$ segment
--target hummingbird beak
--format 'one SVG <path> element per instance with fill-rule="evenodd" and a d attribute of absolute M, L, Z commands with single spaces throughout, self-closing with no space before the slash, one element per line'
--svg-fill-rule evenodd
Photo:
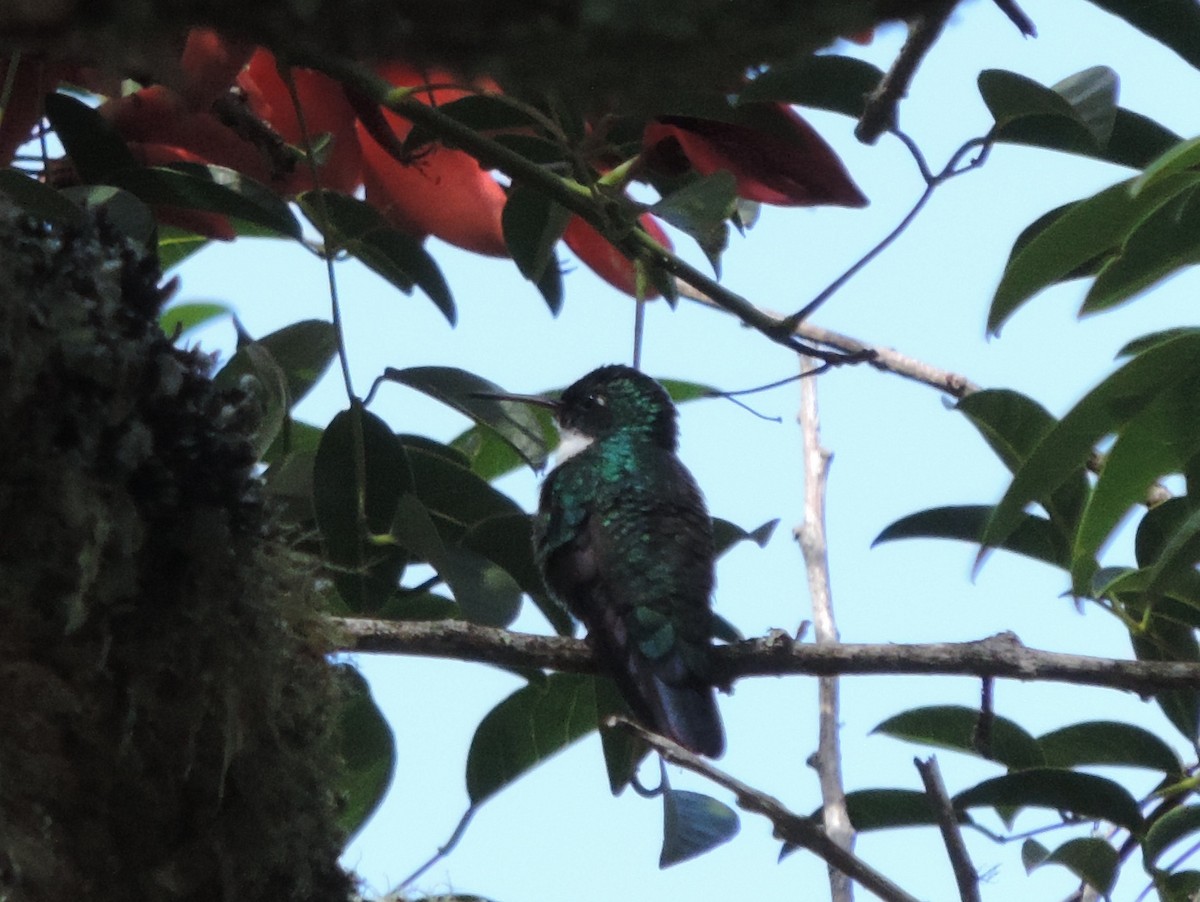
<path fill-rule="evenodd" d="M 527 395 L 484 392 L 472 392 L 471 397 L 488 400 L 501 401 L 509 401 L 543 407 L 557 414 L 561 407 L 561 403 L 557 400 L 538 395 Z"/>

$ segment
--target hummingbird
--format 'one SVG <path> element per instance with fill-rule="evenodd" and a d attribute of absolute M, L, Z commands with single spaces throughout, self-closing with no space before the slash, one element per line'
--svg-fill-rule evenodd
<path fill-rule="evenodd" d="M 716 758 L 724 751 L 724 736 L 715 698 L 712 654 L 713 616 L 709 605 L 714 583 L 713 525 L 696 480 L 677 457 L 677 411 L 665 389 L 652 378 L 629 366 L 609 365 L 598 368 L 569 386 L 558 399 L 506 396 L 551 407 L 561 433 L 556 464 L 543 482 L 533 530 L 535 558 L 550 593 L 587 626 L 587 641 L 639 722 L 694 752 Z"/>

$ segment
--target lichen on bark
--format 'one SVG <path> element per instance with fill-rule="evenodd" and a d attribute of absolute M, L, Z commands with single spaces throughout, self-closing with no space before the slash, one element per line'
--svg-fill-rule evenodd
<path fill-rule="evenodd" d="M 247 436 L 255 426 L 244 397 L 214 390 L 204 354 L 175 349 L 155 324 L 161 296 L 157 263 L 101 221 L 63 229 L 32 221 L 0 200 L 0 619 L 0 897 L 9 902 L 64 900 L 328 900 L 348 898 L 352 883 L 336 863 L 342 840 L 336 821 L 335 677 L 327 662 L 310 579 L 273 534 L 258 493 Z"/>

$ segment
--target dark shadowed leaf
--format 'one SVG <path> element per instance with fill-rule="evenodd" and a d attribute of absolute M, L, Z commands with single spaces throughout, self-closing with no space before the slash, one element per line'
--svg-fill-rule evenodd
<path fill-rule="evenodd" d="M 128 191 L 108 185 L 79 185 L 62 189 L 63 195 L 83 208 L 102 215 L 124 235 L 148 248 L 154 247 L 157 224 L 148 205 Z"/>
<path fill-rule="evenodd" d="M 138 163 L 112 125 L 90 106 L 74 97 L 61 93 L 46 95 L 45 102 L 46 116 L 83 181 L 91 183 L 104 181 L 115 172 L 138 168 Z"/>
<path fill-rule="evenodd" d="M 339 748 L 345 765 L 340 774 L 339 790 L 345 801 L 339 815 L 339 824 L 349 840 L 362 828 L 381 802 L 391 781 L 395 763 L 395 743 L 391 730 L 375 703 L 365 679 L 350 665 L 338 665 L 337 670 L 344 689 L 338 719 Z"/>
<path fill-rule="evenodd" d="M 927 796 L 921 791 L 897 789 L 871 789 L 848 792 L 846 796 L 847 812 L 856 831 L 863 832 L 900 827 L 933 824 L 937 822 L 935 814 Z M 970 817 L 958 812 L 959 822 L 968 822 Z M 811 816 L 815 819 L 819 818 L 822 809 L 818 808 Z"/>
<path fill-rule="evenodd" d="M 1119 863 L 1117 849 L 1100 838 L 1084 837 L 1069 840 L 1051 852 L 1035 842 L 1037 853 L 1023 851 L 1022 856 L 1028 873 L 1042 866 L 1054 864 L 1064 867 L 1107 899 L 1115 881 Z"/>
<path fill-rule="evenodd" d="M 833 111 L 857 118 L 862 115 L 867 97 L 878 85 L 883 76 L 882 71 L 869 63 L 850 57 L 831 54 L 818 54 L 795 62 L 772 68 L 758 76 L 741 91 L 739 100 L 744 102 L 757 101 L 775 101 Z"/>
<path fill-rule="evenodd" d="M 559 673 L 519 689 L 490 711 L 477 728 L 471 743 L 466 766 L 467 790 L 472 804 L 479 804 L 564 748 L 597 728 L 598 714 L 596 678 L 589 675 Z"/>
<path fill-rule="evenodd" d="M 323 433 L 313 465 L 313 506 L 327 561 L 331 565 L 335 582 L 348 608 L 355 613 L 374 611 L 392 595 L 406 563 L 403 551 L 395 546 L 373 542 L 370 537 L 389 533 L 401 494 L 412 490 L 412 477 L 404 451 L 389 427 L 380 419 L 357 406 L 337 414 Z"/>
<path fill-rule="evenodd" d="M 166 272 L 178 265 L 208 244 L 210 239 L 206 236 L 200 235 L 185 229 L 158 222 L 158 233 L 157 252 L 161 268 Z"/>
<path fill-rule="evenodd" d="M 523 276 L 538 285 L 552 312 L 557 313 L 561 306 L 561 282 L 557 279 L 558 269 L 555 248 L 571 216 L 570 212 L 539 191 L 518 186 L 510 192 L 502 213 L 502 224 L 506 244 L 513 259 Z"/>
<path fill-rule="evenodd" d="M 79 206 L 59 191 L 14 169 L 1 169 L 0 174 L 0 191 L 32 218 L 64 225 L 78 225 L 85 219 Z"/>
<path fill-rule="evenodd" d="M 1113 781 L 1094 775 L 1052 768 L 1036 768 L 1010 773 L 987 780 L 954 796 L 955 807 L 967 808 L 983 806 L 1018 809 L 1025 808 L 1044 808 L 1072 813 L 1081 817 L 1106 821 L 1140 835 L 1143 823 L 1137 802 L 1129 792 Z"/>
<path fill-rule="evenodd" d="M 106 181 L 130 192 L 148 204 L 170 206 L 216 213 L 239 219 L 265 229 L 267 233 L 298 239 L 302 236 L 300 225 L 285 201 L 265 186 L 234 170 L 219 166 L 188 163 L 177 163 L 169 166 L 128 169 L 110 174 Z"/>
<path fill-rule="evenodd" d="M 737 814 L 727 805 L 704 794 L 667 788 L 663 793 L 664 813 L 664 834 L 659 866 L 665 868 L 698 856 L 732 839 L 737 833 L 740 826 Z"/>
<path fill-rule="evenodd" d="M 1014 770 L 1037 767 L 1044 763 L 1041 750 L 1034 738 L 1013 721 L 997 716 L 991 718 L 989 735 L 980 734 L 980 712 L 975 709 L 957 706 L 934 706 L 909 710 L 886 720 L 871 731 L 907 741 L 946 748 L 994 760 Z"/>
<path fill-rule="evenodd" d="M 1185 837 L 1200 831 L 1200 805 L 1185 805 L 1169 811 L 1150 825 L 1143 843 L 1143 850 L 1147 866 L 1153 865 L 1167 848 Z"/>
<path fill-rule="evenodd" d="M 467 530 L 486 519 L 523 513 L 517 504 L 457 461 L 431 448 L 435 443 L 412 436 L 402 436 L 401 440 L 414 476 L 415 493 L 433 516 L 445 541 L 458 544 Z M 447 446 L 436 446 L 449 452 Z"/>
<path fill-rule="evenodd" d="M 1192 0 L 1156 0 L 1149 2 L 1142 0 L 1090 0 L 1093 4 L 1125 20 L 1144 33 L 1167 46 L 1194 67 L 1200 67 L 1200 10 Z"/>
<path fill-rule="evenodd" d="M 1130 632 L 1130 639 L 1136 658 L 1145 661 L 1200 661 L 1200 646 L 1197 642 L 1194 628 L 1190 625 L 1171 621 L 1160 616 L 1152 618 L 1143 632 Z M 1189 742 L 1195 742 L 1200 730 L 1200 694 L 1193 690 L 1180 689 L 1159 692 L 1153 697 L 1166 717 Z M 1130 613 L 1136 617 L 1143 613 L 1129 603 Z"/>
<path fill-rule="evenodd" d="M 719 171 L 694 180 L 663 198 L 651 208 L 650 212 L 689 235 L 695 240 L 718 273 L 720 256 L 729 241 L 727 221 L 737 207 L 736 178 L 728 171 Z"/>
<path fill-rule="evenodd" d="M 1181 774 L 1181 763 L 1173 750 L 1157 736 L 1138 726 L 1112 721 L 1093 721 L 1071 725 L 1045 734 L 1038 738 L 1047 765 L 1053 767 L 1072 768 L 1084 765 L 1120 765 L 1152 769 L 1170 775 Z"/>
<path fill-rule="evenodd" d="M 498 385 L 466 371 L 451 367 L 425 366 L 399 370 L 388 368 L 382 378 L 416 389 L 458 410 L 476 422 L 487 426 L 494 430 L 510 444 L 532 468 L 539 469 L 544 465 L 548 452 L 541 423 L 530 409 L 530 405 L 518 402 L 497 400 L 479 395 L 506 394 Z"/>
<path fill-rule="evenodd" d="M 327 244 L 346 250 L 407 295 L 415 285 L 420 288 L 452 325 L 456 320 L 456 311 L 452 295 L 435 261 L 424 249 L 420 241 L 395 229 L 372 207 L 363 201 L 343 194 L 326 190 L 320 195 L 312 191 L 301 194 L 297 200 L 308 219 L 323 232 Z"/>
<path fill-rule="evenodd" d="M 979 542 L 994 508 L 989 505 L 964 505 L 929 509 L 904 517 L 887 526 L 874 540 L 873 546 L 888 541 L 913 538 L 936 538 L 958 540 L 974 544 Z M 1070 565 L 1069 546 L 1059 531 L 1046 519 L 1025 513 L 1018 525 L 999 547 L 1065 569 Z"/>
<path fill-rule="evenodd" d="M 744 541 L 752 542 L 761 548 L 767 544 L 779 522 L 777 519 L 769 521 L 750 531 L 745 530 L 729 521 L 719 518 L 713 518 L 714 545 L 716 556 L 720 557 L 728 551 L 735 545 Z"/>

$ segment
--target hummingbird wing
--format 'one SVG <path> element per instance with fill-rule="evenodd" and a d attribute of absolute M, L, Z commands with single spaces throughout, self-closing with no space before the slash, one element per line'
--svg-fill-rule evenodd
<path fill-rule="evenodd" d="M 655 478 L 618 480 L 597 487 L 587 508 L 552 508 L 539 517 L 539 551 L 548 585 L 588 628 L 588 639 L 636 716 L 652 728 L 696 752 L 715 757 L 723 753 L 724 739 L 711 678 L 711 614 L 709 606 L 713 583 L 712 526 L 700 492 L 690 474 L 674 455 L 664 450 L 648 464 Z M 552 477 L 573 477 L 566 463 Z"/>

